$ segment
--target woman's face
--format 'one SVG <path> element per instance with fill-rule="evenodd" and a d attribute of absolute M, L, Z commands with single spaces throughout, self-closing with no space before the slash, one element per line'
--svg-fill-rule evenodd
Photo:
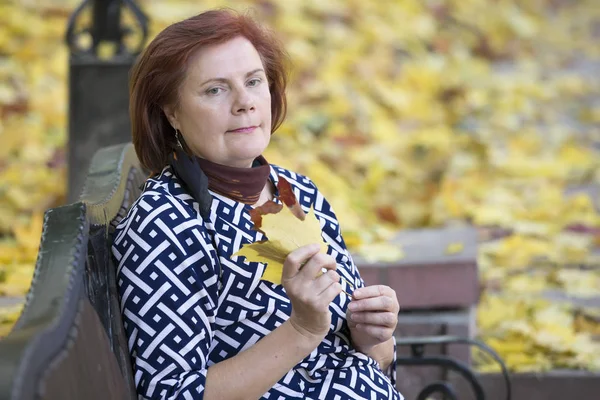
<path fill-rule="evenodd" d="M 180 89 L 178 108 L 165 107 L 164 111 L 173 127 L 178 129 L 189 147 L 198 156 L 219 164 L 235 167 L 250 167 L 253 160 L 263 152 L 269 143 L 271 132 L 271 98 L 264 68 L 259 54 L 250 41 L 243 37 L 237 37 L 227 42 L 201 49 L 191 58 L 187 75 Z"/>

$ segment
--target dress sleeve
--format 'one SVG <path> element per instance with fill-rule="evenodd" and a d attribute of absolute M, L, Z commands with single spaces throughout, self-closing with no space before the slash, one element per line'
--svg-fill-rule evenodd
<path fill-rule="evenodd" d="M 208 365 L 207 361 L 214 332 L 218 298 L 218 269 L 208 234 L 201 221 L 173 197 L 166 194 L 146 192 L 131 209 L 125 219 L 117 226 L 111 251 L 117 268 L 117 280 L 121 303 L 121 309 L 134 371 L 135 384 L 139 396 L 148 399 L 203 399 L 204 389 Z"/>

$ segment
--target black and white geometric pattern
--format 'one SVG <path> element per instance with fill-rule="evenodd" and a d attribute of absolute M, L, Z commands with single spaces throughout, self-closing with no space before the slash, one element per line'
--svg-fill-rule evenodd
<path fill-rule="evenodd" d="M 183 189 L 168 166 L 160 174 L 148 179 L 141 195 L 117 227 L 113 239 L 112 253 L 115 263 L 123 317 L 135 374 L 135 383 L 141 399 L 202 399 L 207 368 L 248 348 L 288 319 L 291 311 L 291 304 L 282 286 L 260 280 L 265 264 L 244 262 L 242 257 L 232 261 L 230 256 L 244 244 L 260 240 L 263 236 L 252 229 L 249 213 L 251 206 L 240 203 L 213 192 L 210 220 L 205 222 L 198 212 L 198 204 Z M 320 345 L 264 395 L 262 399 L 403 399 L 395 388 L 395 368 L 386 376 L 375 361 L 351 348 L 345 316 L 349 298 L 342 292 L 331 304 L 332 319 L 329 333 Z M 328 245 L 328 253 L 337 260 L 339 273 L 358 288 L 364 284 L 345 246 L 337 219 L 329 204 L 310 179 L 272 164 L 270 178 L 276 184 L 280 175 L 291 183 L 295 194 L 306 213 L 312 206 L 322 228 L 322 235 Z"/>

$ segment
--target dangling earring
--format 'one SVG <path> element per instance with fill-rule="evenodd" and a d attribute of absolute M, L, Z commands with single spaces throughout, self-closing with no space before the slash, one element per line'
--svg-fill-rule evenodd
<path fill-rule="evenodd" d="M 183 149 L 183 147 L 180 141 L 178 133 L 179 133 L 177 128 L 175 128 L 175 136 L 177 143 L 177 144 L 179 148 Z"/>

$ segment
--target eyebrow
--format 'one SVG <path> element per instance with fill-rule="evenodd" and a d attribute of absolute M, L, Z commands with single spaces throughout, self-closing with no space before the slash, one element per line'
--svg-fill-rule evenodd
<path fill-rule="evenodd" d="M 207 80 L 203 82 L 200 86 L 203 86 L 208 83 L 213 81 L 222 82 L 226 82 L 229 80 L 228 79 L 220 77 L 216 77 L 218 78 L 212 78 Z M 258 72 L 263 72 L 265 71 L 261 68 L 256 68 L 258 69 L 255 69 L 246 73 L 245 76 L 246 78 Z"/>

